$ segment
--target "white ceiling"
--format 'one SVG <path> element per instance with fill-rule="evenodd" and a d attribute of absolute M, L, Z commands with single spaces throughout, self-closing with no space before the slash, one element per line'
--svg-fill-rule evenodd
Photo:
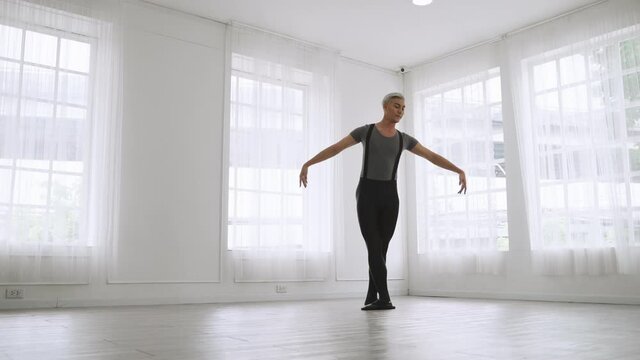
<path fill-rule="evenodd" d="M 452 51 L 494 38 L 506 33 L 553 17 L 595 2 L 595 0 L 436 0 L 429 6 L 417 7 L 409 0 L 187 0 L 144 0 L 163 6 L 225 22 L 236 21 L 334 49 L 343 56 L 395 71 L 402 66 L 411 67 Z"/>

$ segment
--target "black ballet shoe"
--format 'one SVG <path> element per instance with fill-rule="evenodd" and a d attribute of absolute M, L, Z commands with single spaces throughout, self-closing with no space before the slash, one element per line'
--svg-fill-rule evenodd
<path fill-rule="evenodd" d="M 366 299 L 364 305 L 366 305 L 364 306 L 369 305 L 379 300 L 376 298 L 375 298 L 372 300 Z"/>
<path fill-rule="evenodd" d="M 367 311 L 372 310 L 388 310 L 395 309 L 395 307 L 390 301 L 388 302 L 383 302 L 379 300 L 377 300 L 372 303 L 361 308 L 361 310 Z"/>

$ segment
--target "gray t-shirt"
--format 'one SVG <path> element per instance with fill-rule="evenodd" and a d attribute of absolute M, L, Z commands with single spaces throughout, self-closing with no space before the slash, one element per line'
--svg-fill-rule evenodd
<path fill-rule="evenodd" d="M 398 131 L 393 137 L 386 137 L 380 133 L 374 125 L 364 125 L 353 130 L 350 134 L 355 140 L 363 144 L 363 149 L 365 149 L 366 137 L 369 126 L 374 127 L 370 138 L 367 177 L 368 179 L 377 180 L 390 180 L 392 175 L 395 162 L 399 149 L 399 140 Z M 416 139 L 406 133 L 401 133 L 403 137 L 403 149 L 410 150 L 414 148 L 418 143 Z M 365 155 L 363 150 L 363 158 L 361 172 L 360 176 L 363 177 Z"/>

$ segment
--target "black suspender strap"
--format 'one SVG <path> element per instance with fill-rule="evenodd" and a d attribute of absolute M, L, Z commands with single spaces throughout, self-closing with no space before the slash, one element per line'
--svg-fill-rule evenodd
<path fill-rule="evenodd" d="M 391 180 L 395 180 L 396 176 L 396 174 L 400 159 L 403 149 L 403 137 L 400 131 L 396 130 L 399 136 L 399 150 L 395 160 L 393 171 L 391 176 Z"/>
<path fill-rule="evenodd" d="M 371 124 L 368 129 L 367 132 L 366 136 L 364 153 L 363 176 L 361 177 L 366 178 L 367 176 L 368 166 L 369 150 L 370 140 L 373 129 L 374 125 L 376 124 Z"/>

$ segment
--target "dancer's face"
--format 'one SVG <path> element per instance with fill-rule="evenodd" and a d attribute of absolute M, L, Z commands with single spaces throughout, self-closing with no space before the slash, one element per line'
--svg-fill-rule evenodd
<path fill-rule="evenodd" d="M 398 123 L 404 114 L 405 107 L 405 103 L 403 99 L 399 98 L 392 98 L 384 107 L 384 116 L 388 119 L 392 120 L 394 123 Z"/>

